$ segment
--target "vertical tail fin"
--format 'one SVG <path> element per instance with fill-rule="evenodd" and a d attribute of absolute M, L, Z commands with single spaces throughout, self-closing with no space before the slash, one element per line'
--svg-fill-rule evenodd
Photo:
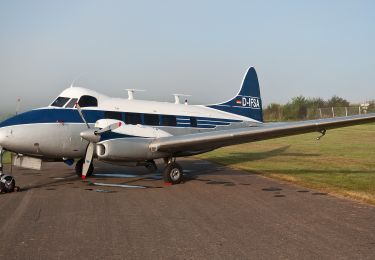
<path fill-rule="evenodd" d="M 247 117 L 258 121 L 263 122 L 262 105 L 261 99 L 260 90 L 258 79 L 255 69 L 252 67 L 250 67 L 247 72 L 243 80 L 241 88 L 238 94 L 232 99 L 226 102 L 221 104 L 211 105 L 209 107 L 223 111 Z"/>

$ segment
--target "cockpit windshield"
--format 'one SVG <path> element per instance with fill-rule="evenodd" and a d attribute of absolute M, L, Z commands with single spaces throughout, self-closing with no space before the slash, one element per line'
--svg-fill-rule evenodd
<path fill-rule="evenodd" d="M 79 107 L 96 107 L 98 106 L 98 102 L 96 98 L 92 96 L 84 95 L 79 98 L 77 98 L 59 97 L 49 106 L 58 107 L 64 107 L 65 105 L 65 108 L 74 108 L 77 103 L 81 106 Z"/>
<path fill-rule="evenodd" d="M 74 108 L 78 100 L 77 98 L 72 98 L 67 104 L 65 107 L 66 108 Z"/>
<path fill-rule="evenodd" d="M 58 97 L 51 105 L 51 106 L 56 107 L 63 107 L 70 99 L 71 98 L 63 97 Z"/>

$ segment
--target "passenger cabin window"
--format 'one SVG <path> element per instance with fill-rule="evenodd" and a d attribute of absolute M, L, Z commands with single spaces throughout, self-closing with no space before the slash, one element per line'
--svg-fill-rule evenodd
<path fill-rule="evenodd" d="M 130 124 L 135 125 L 143 123 L 141 121 L 141 114 L 137 113 L 126 113 L 125 116 L 125 120 L 126 124 Z"/>
<path fill-rule="evenodd" d="M 72 98 L 67 104 L 65 107 L 68 108 L 74 108 L 76 104 L 78 99 L 76 98 Z"/>
<path fill-rule="evenodd" d="M 190 123 L 191 127 L 197 127 L 197 119 L 194 117 L 190 117 Z"/>
<path fill-rule="evenodd" d="M 85 95 L 83 95 L 80 99 L 78 103 L 80 107 L 96 107 L 98 106 L 98 102 L 96 98 L 91 96 Z"/>
<path fill-rule="evenodd" d="M 62 107 L 68 102 L 69 98 L 65 97 L 58 97 L 51 105 L 51 106 L 58 107 Z"/>
<path fill-rule="evenodd" d="M 177 124 L 176 116 L 166 115 L 164 115 L 163 118 L 163 126 L 176 126 Z"/>
<path fill-rule="evenodd" d="M 104 118 L 109 119 L 122 120 L 120 121 L 124 120 L 122 118 L 122 114 L 121 112 L 105 111 L 104 114 Z"/>
<path fill-rule="evenodd" d="M 159 115 L 155 114 L 144 114 L 144 124 L 147 125 L 154 126 L 158 126 L 159 124 Z"/>

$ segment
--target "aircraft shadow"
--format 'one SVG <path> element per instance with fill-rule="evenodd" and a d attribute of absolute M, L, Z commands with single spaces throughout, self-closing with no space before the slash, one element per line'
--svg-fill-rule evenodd
<path fill-rule="evenodd" d="M 315 157 L 320 156 L 320 154 L 312 153 L 291 153 L 285 152 L 290 148 L 290 144 L 279 148 L 263 152 L 233 152 L 223 156 L 219 156 L 215 157 L 215 160 L 221 160 L 230 161 L 231 164 L 235 164 L 244 162 L 255 161 L 269 158 L 279 156 L 285 156 L 306 157 Z"/>

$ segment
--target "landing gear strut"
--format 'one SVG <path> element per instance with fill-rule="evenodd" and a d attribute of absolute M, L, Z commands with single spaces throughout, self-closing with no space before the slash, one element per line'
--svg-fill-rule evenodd
<path fill-rule="evenodd" d="M 182 182 L 183 178 L 183 172 L 182 168 L 179 164 L 175 162 L 175 159 L 169 159 L 164 161 L 168 162 L 167 163 L 166 167 L 163 173 L 163 178 L 166 183 L 178 184 Z"/>
<path fill-rule="evenodd" d="M 77 176 L 81 178 L 82 176 L 82 172 L 84 161 L 84 159 L 79 159 L 81 160 L 78 160 L 76 164 L 75 169 Z M 86 177 L 88 177 L 92 176 L 94 169 L 94 167 L 92 163 L 91 163 L 88 171 Z"/>

